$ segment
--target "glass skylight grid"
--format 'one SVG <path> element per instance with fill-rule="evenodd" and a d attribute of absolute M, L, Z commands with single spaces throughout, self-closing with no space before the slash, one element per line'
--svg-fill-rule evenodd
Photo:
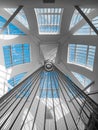
<path fill-rule="evenodd" d="M 87 65 L 88 67 L 92 67 L 94 63 L 94 60 L 96 48 L 95 46 L 89 46 L 89 50 L 88 54 Z"/>
<path fill-rule="evenodd" d="M 69 44 L 68 49 L 68 53 L 67 62 L 73 64 L 79 65 L 88 69 L 92 71 L 93 71 L 94 60 L 96 48 L 95 46 L 91 46 L 79 44 Z"/>
<path fill-rule="evenodd" d="M 55 82 L 54 81 L 53 79 L 52 81 L 53 76 L 57 75 L 56 74 L 56 72 L 43 72 L 41 75 L 42 79 L 41 77 L 40 86 L 40 94 L 42 90 L 41 98 L 47 98 L 45 97 L 50 98 L 58 98 L 59 96 L 59 88 L 57 78 Z M 58 94 L 57 92 L 58 90 Z"/>
<path fill-rule="evenodd" d="M 91 83 L 91 80 L 84 76 L 84 75 L 74 72 L 72 72 L 73 74 L 83 86 L 84 87 L 85 87 Z"/>
<path fill-rule="evenodd" d="M 8 23 L 10 24 L 6 27 L 2 33 L 2 34 L 7 35 L 24 35 L 26 34 L 13 24 L 12 23 Z M 0 30 L 1 30 L 3 26 L 7 21 L 4 17 L 0 16 Z"/>
<path fill-rule="evenodd" d="M 80 22 L 83 18 L 80 13 L 76 10 L 75 10 L 72 17 L 70 25 L 70 28 L 68 29 L 70 29 L 75 26 L 78 22 Z M 86 8 L 81 8 L 81 9 L 86 15 L 92 12 L 94 9 Z"/>
<path fill-rule="evenodd" d="M 96 34 L 91 27 L 87 24 L 86 24 L 83 26 L 74 33 L 73 35 L 96 35 Z"/>
<path fill-rule="evenodd" d="M 97 28 L 98 31 L 98 16 L 94 18 L 93 17 L 92 21 L 93 25 Z"/>
<path fill-rule="evenodd" d="M 30 61 L 30 45 L 26 43 L 24 44 L 16 44 L 5 46 L 3 46 L 4 56 L 5 64 L 6 68 L 7 68 L 20 64 L 29 63 Z"/>
<path fill-rule="evenodd" d="M 23 8 L 16 16 L 15 18 L 28 29 L 29 29 L 29 27 L 27 19 L 25 14 L 23 10 Z M 12 15 L 16 10 L 16 8 L 4 8 L 4 10 L 5 10 L 10 14 Z"/>
<path fill-rule="evenodd" d="M 73 35 L 96 35 L 96 34 L 92 28 L 90 27 L 88 23 L 84 23 L 76 32 L 75 31 Z M 72 28 L 82 20 L 83 18 L 80 13 L 76 10 L 75 10 L 73 15 L 72 18 L 70 26 L 69 30 L 70 29 L 71 31 L 71 27 Z M 91 21 L 98 30 L 98 16 L 92 19 L 90 19 Z M 90 9 L 84 8 L 80 9 L 87 15 L 93 11 L 96 9 L 92 9 L 88 8 Z"/>
<path fill-rule="evenodd" d="M 93 29 L 88 25 L 90 24 L 86 24 L 84 25 L 73 34 L 76 35 L 96 35 L 96 34 Z M 90 19 L 92 23 L 96 28 L 98 31 L 98 16 L 92 19 Z"/>
<path fill-rule="evenodd" d="M 11 86 L 12 87 L 8 87 L 8 91 L 9 91 L 14 87 L 19 84 L 26 74 L 28 72 L 24 72 L 22 73 L 21 73 L 8 80 L 8 82 Z M 30 93 L 30 91 L 27 92 L 27 94 L 24 90 L 21 95 L 20 94 L 21 90 L 24 89 L 25 89 L 26 86 L 24 85 L 22 85 L 21 89 L 17 95 L 16 94 L 16 98 L 21 98 L 23 96 L 24 97 L 28 97 Z"/>
<path fill-rule="evenodd" d="M 76 50 L 75 58 L 75 62 L 78 64 L 85 65 L 86 63 L 87 49 L 87 45 L 77 45 Z"/>
<path fill-rule="evenodd" d="M 48 34 L 46 35 L 51 34 L 49 35 L 56 34 L 60 34 L 60 29 L 62 16 L 63 12 L 63 8 L 35 8 L 35 12 L 37 19 L 38 26 L 39 32 L 39 34 Z"/>
<path fill-rule="evenodd" d="M 19 84 L 20 82 L 27 72 L 23 72 L 23 73 L 17 75 L 8 80 L 8 83 L 13 87 Z M 8 87 L 8 91 L 10 91 L 10 87 Z"/>

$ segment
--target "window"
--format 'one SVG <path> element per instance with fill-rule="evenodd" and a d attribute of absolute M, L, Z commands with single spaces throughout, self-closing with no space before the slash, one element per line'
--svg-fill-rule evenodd
<path fill-rule="evenodd" d="M 22 25 L 23 23 L 23 27 L 24 25 L 28 30 L 29 28 L 29 27 L 26 16 L 23 10 L 22 10 L 16 15 L 15 19 L 17 19 Z M 16 10 L 16 8 L 4 8 L 5 10 L 6 11 L 10 14 L 12 15 Z"/>
<path fill-rule="evenodd" d="M 98 31 L 98 16 L 96 16 L 96 17 L 92 19 L 92 22 L 97 29 Z"/>
<path fill-rule="evenodd" d="M 74 72 L 72 72 L 74 76 L 78 79 L 81 84 L 85 87 L 91 83 L 91 80 L 84 76 L 84 75 Z"/>
<path fill-rule="evenodd" d="M 9 23 L 9 24 L 4 30 L 2 33 L 4 35 L 24 35 L 26 34 L 17 27 L 11 23 Z M 0 16 L 0 31 L 4 25 L 7 21 L 4 17 Z"/>
<path fill-rule="evenodd" d="M 92 28 L 90 26 L 84 19 L 81 15 L 77 10 L 75 10 L 73 15 L 72 18 L 70 25 L 69 31 L 70 30 L 73 28 L 76 30 L 74 31 L 75 30 L 72 31 L 73 35 L 96 35 L 96 34 Z M 80 9 L 82 10 L 94 25 L 98 30 L 98 21 L 97 23 L 98 19 L 98 15 L 97 17 L 96 14 L 97 16 L 96 11 L 95 9 L 85 8 Z"/>
<path fill-rule="evenodd" d="M 70 30 L 72 28 L 83 19 L 83 18 L 80 13 L 76 10 L 75 10 L 72 17 L 70 25 Z M 85 8 L 81 8 L 82 11 L 87 15 L 93 11 L 95 9 Z"/>
<path fill-rule="evenodd" d="M 96 34 L 92 28 L 87 24 L 84 25 L 73 34 L 75 35 L 96 35 Z M 96 28 L 98 31 L 98 16 L 97 16 L 92 19 L 90 19 L 92 23 Z"/>
<path fill-rule="evenodd" d="M 8 91 L 9 91 L 14 87 L 20 83 L 21 81 L 25 76 L 27 72 L 22 72 L 24 73 L 19 74 L 8 80 L 8 82 L 11 86 L 8 87 Z M 27 98 L 30 94 L 30 90 L 29 89 L 26 93 L 27 88 L 26 90 L 27 86 L 26 85 L 22 85 L 21 88 L 16 96 L 16 98 L 20 98 L 23 97 Z M 22 93 L 20 92 L 23 91 Z M 24 88 L 24 92 L 23 90 Z M 20 93 L 21 93 L 21 94 L 20 95 Z"/>
<path fill-rule="evenodd" d="M 28 72 L 24 72 L 24 73 L 19 74 L 8 80 L 8 83 L 13 87 L 20 83 L 20 82 L 26 74 Z M 9 92 L 11 88 L 9 86 L 8 90 Z"/>
<path fill-rule="evenodd" d="M 73 74 L 77 79 L 83 86 L 84 88 L 90 84 L 91 82 L 92 81 L 83 75 L 75 72 L 72 72 Z M 90 89 L 90 88 L 88 88 L 87 90 L 89 93 Z"/>
<path fill-rule="evenodd" d="M 56 72 L 51 72 L 53 71 L 49 72 L 43 72 L 41 75 L 40 88 L 41 98 L 47 98 L 45 97 L 50 98 L 58 98 L 59 96 L 59 88 L 57 78 L 54 82 L 53 76 L 56 76 Z"/>
<path fill-rule="evenodd" d="M 92 71 L 93 71 L 94 60 L 96 47 L 95 46 L 91 46 L 78 44 L 69 44 L 68 49 L 68 55 L 67 62 L 73 64 L 79 65 L 88 69 Z"/>
<path fill-rule="evenodd" d="M 73 35 L 96 35 L 96 34 L 91 27 L 87 24 L 84 25 L 76 31 Z"/>
<path fill-rule="evenodd" d="M 5 64 L 6 68 L 7 68 L 20 64 L 29 63 L 30 61 L 30 45 L 26 43 L 24 44 L 16 44 L 5 46 L 3 46 L 4 56 Z"/>
<path fill-rule="evenodd" d="M 55 34 L 59 34 L 60 32 L 60 28 L 62 16 L 63 10 L 62 8 L 35 8 L 35 12 L 37 19 L 38 26 L 39 32 L 39 34 L 51 34 L 49 35 Z"/>

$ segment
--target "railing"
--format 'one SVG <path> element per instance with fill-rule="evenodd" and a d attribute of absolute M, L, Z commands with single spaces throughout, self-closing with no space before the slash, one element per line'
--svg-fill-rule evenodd
<path fill-rule="evenodd" d="M 98 129 L 98 127 L 96 128 L 94 124 L 97 123 L 98 123 L 98 119 L 97 121 L 98 115 L 98 104 L 95 102 L 82 90 L 74 83 L 66 76 L 56 68 L 55 69 L 55 70 L 58 74 L 59 80 L 64 87 L 65 90 L 68 95 L 69 91 L 72 95 L 72 97 L 69 96 L 70 101 L 72 101 L 69 103 L 72 103 L 77 112 L 77 113 L 79 117 L 79 121 L 80 119 L 85 126 L 85 130 L 89 130 L 89 129 L 89 125 L 88 124 L 91 119 L 91 115 L 93 117 L 92 121 L 96 123 L 92 123 L 92 129 L 91 128 L 90 130 L 93 130 L 93 129 L 96 130 Z M 76 126 L 74 127 L 76 127 L 75 130 L 80 130 L 79 125 L 78 127 L 78 122 L 77 124 L 75 119 L 73 119 Z M 74 102 L 76 102 L 78 104 L 77 107 L 75 106 Z M 70 100 L 72 99 L 74 99 L 74 100 Z M 84 118 L 84 119 L 82 118 L 83 116 Z M 79 112 L 80 109 L 80 114 Z"/>
<path fill-rule="evenodd" d="M 98 122 L 97 117 L 98 119 L 98 104 L 92 100 L 89 96 L 74 83 L 57 68 L 54 66 L 52 71 L 48 71 L 44 70 L 44 67 L 39 68 L 39 69 L 28 77 L 18 85 L 0 99 L 0 130 L 49 130 L 49 129 L 53 130 L 57 130 L 61 129 L 66 130 L 91 130 L 90 128 L 92 127 L 92 129 L 97 130 L 96 125 Z M 28 128 L 25 128 L 29 122 L 31 122 L 32 119 L 32 122 Z M 51 116 L 53 117 L 51 118 L 47 118 L 47 112 Z M 90 126 L 92 121 L 93 119 L 94 125 L 94 126 Z M 26 107 L 26 111 L 23 119 L 22 117 L 25 110 Z M 31 114 L 33 118 L 28 117 L 30 116 Z"/>

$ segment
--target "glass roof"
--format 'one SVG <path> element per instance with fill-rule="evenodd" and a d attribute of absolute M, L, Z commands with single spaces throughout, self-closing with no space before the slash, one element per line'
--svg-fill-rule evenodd
<path fill-rule="evenodd" d="M 98 16 L 96 16 L 96 17 L 92 19 L 92 22 L 97 29 L 98 31 Z"/>
<path fill-rule="evenodd" d="M 77 79 L 83 86 L 84 88 L 90 84 L 91 82 L 92 81 L 83 75 L 75 72 L 72 72 L 73 74 Z"/>
<path fill-rule="evenodd" d="M 23 8 L 16 16 L 15 18 L 22 24 L 24 25 L 22 26 L 25 26 L 28 30 L 29 28 L 29 27 L 27 19 L 25 14 L 23 10 Z M 4 8 L 4 10 L 5 10 L 10 14 L 12 15 L 16 10 L 16 8 Z"/>
<path fill-rule="evenodd" d="M 76 9 L 73 14 L 72 19 L 71 21 L 69 30 L 71 30 L 73 27 L 76 28 L 76 31 L 72 34 L 75 35 L 96 35 L 96 33 L 94 31 L 86 21 L 85 22 L 81 21 L 85 19 L 81 16 L 81 15 Z M 98 29 L 98 16 L 94 15 L 94 13 L 95 9 L 85 8 L 80 9 L 85 13 L 96 28 Z M 92 17 L 91 18 L 89 17 L 91 14 Z M 77 29 L 77 27 L 79 26 L 81 27 Z"/>
<path fill-rule="evenodd" d="M 20 83 L 20 82 L 26 74 L 28 72 L 24 72 L 22 73 L 17 75 L 8 80 L 8 82 L 12 87 L 12 88 L 18 84 Z M 8 91 L 12 90 L 11 89 L 11 87 L 8 87 Z"/>
<path fill-rule="evenodd" d="M 2 33 L 2 34 L 7 35 L 24 35 L 26 34 L 13 24 L 11 23 L 9 23 L 9 24 L 4 30 Z M 7 21 L 4 17 L 0 16 L 0 31 L 4 25 Z"/>
<path fill-rule="evenodd" d="M 94 60 L 96 47 L 95 46 L 91 46 L 79 44 L 69 44 L 68 49 L 68 53 L 67 62 L 73 64 L 79 65 L 88 69 L 92 71 L 93 71 Z"/>
<path fill-rule="evenodd" d="M 11 85 L 8 87 L 8 91 L 9 91 L 14 87 L 19 84 L 26 74 L 28 72 L 24 72 L 22 73 L 21 73 L 15 76 L 8 80 L 8 83 Z M 29 97 L 27 96 L 31 93 L 30 92 L 29 90 L 25 95 L 25 92 L 22 93 L 22 96 L 27 97 Z M 21 98 L 21 97 L 18 93 L 16 96 L 17 98 Z M 20 89 L 22 89 L 26 86 L 24 86 Z"/>
<path fill-rule="evenodd" d="M 45 34 L 49 35 L 50 34 L 51 35 L 56 34 L 54 35 L 59 34 L 60 34 L 60 29 L 62 16 L 63 12 L 63 8 L 35 8 L 35 10 L 34 8 L 37 19 L 38 26 L 39 32 L 39 34 Z"/>
<path fill-rule="evenodd" d="M 91 27 L 87 24 L 86 24 L 83 26 L 74 33 L 73 35 L 96 35 L 96 34 Z"/>
<path fill-rule="evenodd" d="M 30 45 L 26 43 L 24 44 L 15 44 L 4 46 L 3 47 L 4 56 L 5 64 L 6 68 L 7 68 L 20 64 L 29 63 L 30 61 Z"/>
<path fill-rule="evenodd" d="M 51 72 L 53 71 L 49 72 L 44 72 L 40 75 L 42 76 L 40 83 L 40 92 L 43 92 L 41 94 L 41 98 L 47 98 L 45 97 L 50 98 L 58 98 L 59 96 L 59 88 L 57 78 L 55 83 L 52 79 L 51 81 L 51 76 L 56 75 L 56 72 Z"/>
<path fill-rule="evenodd" d="M 80 13 L 76 10 L 75 10 L 72 17 L 70 25 L 70 29 L 75 26 L 78 22 L 80 22 L 83 18 Z M 94 9 L 88 8 L 81 8 L 81 9 L 86 15 L 92 12 Z"/>

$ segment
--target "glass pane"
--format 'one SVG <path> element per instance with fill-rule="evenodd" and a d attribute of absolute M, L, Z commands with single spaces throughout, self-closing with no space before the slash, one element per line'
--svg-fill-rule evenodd
<path fill-rule="evenodd" d="M 77 10 L 75 10 L 72 17 L 70 25 L 70 28 L 69 29 L 73 28 L 74 26 L 80 22 L 83 18 Z M 94 9 L 86 8 L 81 8 L 81 9 L 86 15 L 92 12 Z"/>
<path fill-rule="evenodd" d="M 26 16 L 23 10 L 23 9 L 16 15 L 15 19 L 16 19 L 27 28 L 29 29 L 29 27 Z M 16 10 L 16 8 L 4 8 L 8 13 L 12 15 Z"/>
<path fill-rule="evenodd" d="M 84 75 L 74 72 L 72 72 L 73 74 L 83 86 L 84 87 L 85 87 L 91 83 L 91 80 L 84 76 Z"/>
<path fill-rule="evenodd" d="M 3 34 L 9 35 L 7 34 L 14 35 L 24 35 L 26 34 L 13 24 L 11 23 L 10 22 L 6 29 L 4 29 Z M 0 28 L 1 30 L 3 26 L 7 21 L 4 17 L 0 16 Z"/>
<path fill-rule="evenodd" d="M 40 8 L 35 8 L 35 11 L 37 19 L 39 31 L 39 34 L 59 34 L 60 32 L 60 27 L 61 21 L 63 10 L 62 8 L 42 8 L 44 9 Z"/>
<path fill-rule="evenodd" d="M 92 71 L 93 69 L 94 60 L 96 47 L 95 46 L 91 46 L 79 44 L 69 44 L 68 47 L 68 56 L 67 60 L 68 58 L 67 62 L 70 63 L 78 65 L 82 65 L 81 66 L 86 68 Z"/>
<path fill-rule="evenodd" d="M 24 72 L 22 73 L 17 75 L 8 80 L 8 83 L 12 86 L 14 87 L 15 86 L 19 84 L 19 83 L 23 78 L 26 74 L 28 72 Z M 9 92 L 11 88 L 8 88 Z"/>
<path fill-rule="evenodd" d="M 42 98 L 47 98 L 45 97 L 50 98 L 58 98 L 59 96 L 59 90 L 58 81 L 56 77 L 55 80 L 53 80 L 54 76 L 55 78 L 56 76 L 56 72 L 44 72 L 42 73 L 41 73 L 40 88 L 41 99 Z M 42 90 L 42 94 L 41 92 Z"/>
<path fill-rule="evenodd" d="M 24 44 L 14 44 L 11 46 L 5 46 L 3 47 L 4 55 L 5 64 L 6 68 L 20 64 L 27 63 L 31 62 L 30 61 L 30 45 L 26 43 Z"/>

